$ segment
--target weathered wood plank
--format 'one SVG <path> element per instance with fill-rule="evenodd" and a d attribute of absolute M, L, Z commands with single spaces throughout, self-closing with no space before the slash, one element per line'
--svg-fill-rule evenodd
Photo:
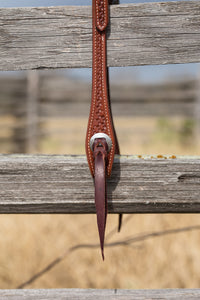
<path fill-rule="evenodd" d="M 134 102 L 135 101 L 130 102 L 122 101 L 121 103 L 117 102 L 112 102 L 112 111 L 114 116 L 125 117 L 145 117 L 143 116 L 149 117 L 151 116 L 160 118 L 163 117 L 169 117 L 178 116 L 190 118 L 195 118 L 195 101 L 187 102 L 178 102 L 180 101 L 168 102 Z M 40 116 L 42 121 L 48 120 L 52 118 L 64 118 L 73 116 L 76 117 L 88 117 L 90 105 L 89 102 L 84 103 L 70 102 L 63 102 L 59 103 L 40 103 Z"/>
<path fill-rule="evenodd" d="M 177 81 L 152 84 L 133 84 L 129 83 L 111 84 L 111 92 L 112 108 L 114 116 L 166 116 L 176 116 L 195 117 L 196 100 L 198 97 L 198 81 L 190 79 L 184 79 Z M 39 120 L 43 118 L 75 116 L 88 116 L 91 93 L 91 83 L 77 80 L 61 75 L 40 74 L 40 79 L 38 95 L 38 106 L 37 108 Z M 13 113 L 19 117 L 26 115 L 26 96 L 27 83 L 24 78 L 16 79 L 8 77 L 6 78 L 0 78 L 0 116 Z M 38 90 L 34 87 L 34 91 Z"/>
<path fill-rule="evenodd" d="M 90 175 L 85 156 L 60 156 L 0 155 L 0 213 L 95 213 L 94 200 L 94 192 L 93 181 Z M 112 176 L 108 181 L 108 209 L 110 213 L 175 213 L 180 212 L 184 213 L 200 212 L 200 157 L 180 157 L 176 159 L 155 158 L 151 159 L 150 157 L 140 158 L 136 156 L 123 156 L 121 157 L 116 157 L 112 174 Z"/>
<path fill-rule="evenodd" d="M 4 8 L 0 9 L 0 37 L 1 41 L 0 48 L 0 70 L 11 70 L 53 68 L 82 67 L 91 67 L 92 32 L 91 27 L 91 7 L 67 7 L 25 8 Z M 183 63 L 200 62 L 200 29 L 199 25 L 200 11 L 200 1 L 178 1 L 175 2 L 113 5 L 110 9 L 111 13 L 111 23 L 110 30 L 108 34 L 108 66 L 129 66 L 133 65 Z"/>
<path fill-rule="evenodd" d="M 187 78 L 179 78 L 157 83 L 152 84 L 144 83 L 140 83 L 132 81 L 126 82 L 113 82 L 110 86 L 112 102 L 152 102 L 172 102 L 176 101 L 181 102 L 187 102 L 196 99 L 198 90 L 198 81 L 189 77 Z M 90 102 L 91 90 L 91 82 L 80 80 L 59 74 L 53 75 L 48 72 L 43 74 L 40 74 L 40 93 L 41 101 L 46 102 Z M 0 80 L 0 87 L 1 85 L 1 78 Z"/>
<path fill-rule="evenodd" d="M 76 118 L 83 117 L 88 117 L 91 93 L 91 87 L 89 83 L 82 80 L 75 80 L 67 76 L 56 74 L 39 72 L 40 76 L 38 91 L 36 87 L 33 88 L 36 99 L 38 96 L 38 104 L 32 108 L 35 115 L 38 112 L 38 117 L 35 116 L 29 124 L 29 133 L 25 131 L 27 124 L 26 120 L 27 116 L 27 92 L 27 81 L 24 77 L 18 78 L 14 78 L 10 76 L 5 77 L 0 77 L 0 116 L 11 121 L 1 128 L 0 137 L 0 141 L 3 153 L 27 153 L 27 138 L 31 140 L 33 135 L 35 136 L 34 140 L 40 144 L 40 139 L 44 139 L 44 136 L 55 134 L 54 130 L 45 125 L 46 122 L 53 121 L 53 118 L 61 118 L 65 119 L 72 116 Z M 129 83 L 111 84 L 111 98 L 113 115 L 121 117 L 130 117 L 134 116 L 138 117 L 145 116 L 167 117 L 178 116 L 192 118 L 196 118 L 196 99 L 198 96 L 198 81 L 190 78 L 176 81 L 159 83 L 154 85 L 150 84 Z M 61 126 L 55 130 L 61 134 L 62 129 Z M 5 127 L 9 135 L 5 137 Z M 6 151 L 3 145 L 8 145 Z"/>
<path fill-rule="evenodd" d="M 162 299 L 170 300 L 174 299 L 179 300 L 191 300 L 200 298 L 200 289 L 177 289 L 147 290 L 122 290 L 116 289 L 111 290 L 83 289 L 55 289 L 37 290 L 33 290 L 0 290 L 0 296 L 2 300 L 10 299 L 21 300 L 29 300 L 36 299 L 40 300 L 51 299 L 57 299 L 62 300 L 66 299 L 81 300 L 79 299 L 92 300 L 94 299 L 99 300 L 105 299 L 112 300 L 125 300 L 146 300 L 153 299 L 158 300 Z"/>

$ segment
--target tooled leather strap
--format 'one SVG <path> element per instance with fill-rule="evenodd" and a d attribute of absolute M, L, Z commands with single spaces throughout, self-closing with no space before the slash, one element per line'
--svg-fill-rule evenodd
<path fill-rule="evenodd" d="M 111 138 L 112 142 L 112 146 L 111 150 L 108 155 L 108 160 L 107 173 L 108 177 L 111 173 L 112 167 L 115 151 L 115 137 L 110 109 L 108 94 L 107 66 L 106 39 L 106 29 L 108 25 L 108 0 L 93 0 L 93 62 L 92 66 L 93 70 L 92 79 L 92 98 L 86 138 L 86 152 L 89 166 L 92 176 L 94 176 L 95 169 L 94 164 L 94 159 L 92 150 L 90 148 L 90 140 L 93 135 L 97 133 L 105 133 Z"/>
<path fill-rule="evenodd" d="M 110 0 L 93 0 L 92 6 L 93 22 L 93 56 L 92 65 L 93 69 L 92 74 L 92 98 L 89 118 L 86 139 L 86 152 L 89 166 L 91 173 L 94 178 L 95 188 L 95 201 L 97 216 L 97 220 L 102 253 L 103 258 L 104 239 L 106 222 L 107 208 L 106 181 L 106 177 L 111 175 L 112 167 L 115 154 L 119 154 L 119 148 L 113 124 L 109 95 L 108 69 L 107 66 L 106 37 L 106 31 L 109 21 L 109 7 Z M 107 140 L 104 138 L 95 139 L 92 148 L 90 142 L 92 137 L 98 133 L 107 135 L 111 139 L 112 143 L 110 150 L 108 150 Z"/>

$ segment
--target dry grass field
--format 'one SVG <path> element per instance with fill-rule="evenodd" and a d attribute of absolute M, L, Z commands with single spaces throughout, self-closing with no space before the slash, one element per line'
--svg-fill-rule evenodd
<path fill-rule="evenodd" d="M 194 288 L 200 286 L 200 224 L 199 215 L 150 215 L 124 215 L 124 224 L 120 233 L 116 233 L 117 215 L 108 215 L 106 247 L 105 252 L 106 258 L 104 263 L 101 259 L 95 215 L 0 215 L 0 288 L 16 288 L 56 259 L 61 260 L 53 268 L 25 287 L 28 288 L 153 288 Z M 143 119 L 117 118 L 116 123 L 122 154 L 179 154 L 200 155 L 200 151 L 194 135 L 194 125 L 190 120 L 174 119 L 159 119 L 147 118 Z M 84 142 L 87 119 L 71 119 L 65 120 L 56 120 L 44 123 L 44 129 L 54 133 L 46 136 L 39 146 L 39 153 L 54 153 L 79 154 L 84 153 Z M 116 246 L 115 242 L 122 242 Z M 89 246 L 83 248 L 83 244 Z"/>

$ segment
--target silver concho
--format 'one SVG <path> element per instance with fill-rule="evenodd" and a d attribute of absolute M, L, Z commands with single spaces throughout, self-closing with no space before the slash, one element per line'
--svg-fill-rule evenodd
<path fill-rule="evenodd" d="M 95 139 L 100 138 L 105 138 L 108 146 L 108 153 L 111 149 L 112 145 L 112 141 L 111 139 L 107 134 L 103 133 L 97 133 L 93 135 L 90 140 L 90 148 L 93 152 L 93 146 Z"/>

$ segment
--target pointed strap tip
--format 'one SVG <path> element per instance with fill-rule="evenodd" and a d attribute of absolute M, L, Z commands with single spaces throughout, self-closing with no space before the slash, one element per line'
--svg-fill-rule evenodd
<path fill-rule="evenodd" d="M 122 231 L 121 230 L 122 224 L 123 215 L 121 214 L 119 214 L 118 228 L 118 232 Z"/>

